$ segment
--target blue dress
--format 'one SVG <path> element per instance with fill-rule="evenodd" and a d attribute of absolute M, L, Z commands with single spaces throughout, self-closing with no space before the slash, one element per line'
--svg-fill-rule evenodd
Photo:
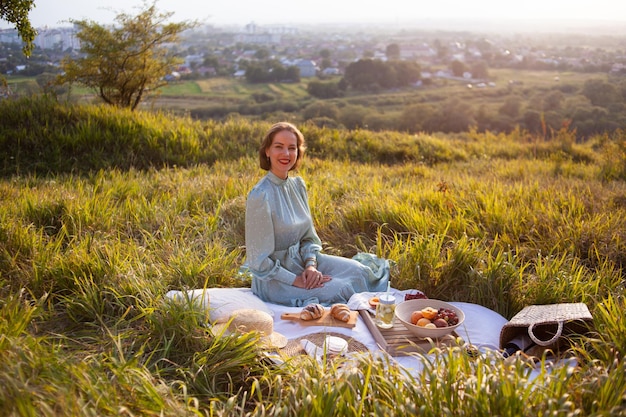
<path fill-rule="evenodd" d="M 301 177 L 289 177 L 283 180 L 269 171 L 250 191 L 247 199 L 245 224 L 246 260 L 244 267 L 252 276 L 252 292 L 265 301 L 281 305 L 302 306 L 314 302 L 329 305 L 336 303 L 346 303 L 354 293 L 372 291 L 386 291 L 389 277 L 388 262 L 372 262 L 373 255 L 367 257 L 368 262 L 321 253 L 322 245 L 313 225 L 305 183 Z M 305 259 L 312 256 L 317 258 L 318 271 L 333 278 L 322 287 L 311 289 L 298 288 L 292 285 L 297 275 L 303 272 Z"/>

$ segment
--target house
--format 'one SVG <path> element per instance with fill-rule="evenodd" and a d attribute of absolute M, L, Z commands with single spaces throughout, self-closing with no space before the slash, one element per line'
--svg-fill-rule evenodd
<path fill-rule="evenodd" d="M 175 71 L 169 74 L 168 74 L 164 77 L 165 81 L 170 82 L 172 82 L 180 80 L 181 76 L 181 74 Z"/>
<path fill-rule="evenodd" d="M 209 76 L 213 76 L 217 75 L 217 72 L 215 68 L 211 66 L 202 66 L 198 68 L 197 67 L 196 71 L 198 74 L 204 77 Z"/>
<path fill-rule="evenodd" d="M 300 59 L 292 60 L 284 58 L 279 61 L 283 66 L 287 67 L 294 66 L 298 68 L 300 72 L 300 77 L 313 77 L 317 75 L 319 68 L 314 61 L 306 59 Z"/>
<path fill-rule="evenodd" d="M 420 58 L 428 58 L 437 56 L 437 52 L 435 49 L 424 43 L 425 44 L 411 45 L 403 45 L 401 48 L 400 55 L 401 59 L 406 60 L 410 60 Z"/>
<path fill-rule="evenodd" d="M 191 68 L 190 68 L 186 66 L 182 65 L 178 67 L 176 71 L 182 76 L 185 75 L 189 75 L 192 73 Z"/>
<path fill-rule="evenodd" d="M 340 72 L 339 68 L 335 67 L 328 67 L 322 70 L 322 74 L 328 76 L 336 75 L 340 75 L 341 72 Z"/>
<path fill-rule="evenodd" d="M 184 66 L 188 67 L 199 66 L 197 65 L 202 65 L 204 61 L 204 56 L 202 55 L 197 54 L 195 55 L 187 55 L 184 59 Z"/>
<path fill-rule="evenodd" d="M 296 61 L 295 65 L 299 68 L 301 77 L 313 77 L 317 74 L 318 68 L 314 61 L 304 59 Z"/>
<path fill-rule="evenodd" d="M 626 73 L 626 65 L 621 63 L 614 63 L 611 68 L 610 73 L 617 74 L 621 74 Z"/>

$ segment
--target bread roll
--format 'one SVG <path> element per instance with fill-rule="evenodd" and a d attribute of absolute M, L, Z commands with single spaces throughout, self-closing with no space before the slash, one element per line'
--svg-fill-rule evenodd
<path fill-rule="evenodd" d="M 303 308 L 300 314 L 300 319 L 305 321 L 314 320 L 320 318 L 323 314 L 325 310 L 321 304 L 309 304 Z"/>
<path fill-rule="evenodd" d="M 344 322 L 348 322 L 350 318 L 351 314 L 351 311 L 349 307 L 345 304 L 335 304 L 331 306 L 330 314 L 331 316 L 336 319 L 340 320 Z"/>

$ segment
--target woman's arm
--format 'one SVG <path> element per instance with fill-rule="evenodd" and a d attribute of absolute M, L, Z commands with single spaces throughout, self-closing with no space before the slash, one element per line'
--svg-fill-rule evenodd
<path fill-rule="evenodd" d="M 306 186 L 301 177 L 297 177 L 298 183 L 298 191 L 302 200 L 305 203 L 310 221 L 309 227 L 305 234 L 302 238 L 300 244 L 300 254 L 304 262 L 304 267 L 307 268 L 307 261 L 317 267 L 317 260 L 316 262 L 317 254 L 322 250 L 321 241 L 315 230 L 311 213 Z"/>
<path fill-rule="evenodd" d="M 297 276 L 293 284 L 294 286 L 309 289 L 321 287 L 327 282 L 331 280 L 331 277 L 323 274 L 317 270 L 317 254 L 322 250 L 321 242 L 315 230 L 312 217 L 305 183 L 301 177 L 297 177 L 297 190 L 306 208 L 307 214 L 309 221 L 309 226 L 304 235 L 300 241 L 300 255 L 303 260 L 304 266 L 304 270 L 301 275 Z"/>
<path fill-rule="evenodd" d="M 245 229 L 246 251 L 246 262 L 251 271 L 257 278 L 265 280 L 276 279 L 293 286 L 296 275 L 281 266 L 279 262 L 273 260 L 269 257 L 274 253 L 275 247 L 274 243 L 275 241 L 273 224 L 270 205 L 266 194 L 262 191 L 254 188 L 249 194 L 246 205 Z"/>

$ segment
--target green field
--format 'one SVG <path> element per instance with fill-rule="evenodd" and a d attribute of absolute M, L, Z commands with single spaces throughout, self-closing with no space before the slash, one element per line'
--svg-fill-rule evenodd
<path fill-rule="evenodd" d="M 295 84 L 282 84 L 278 83 L 264 84 L 252 84 L 238 79 L 224 77 L 199 80 L 175 82 L 159 89 L 159 97 L 152 101 L 155 106 L 172 110 L 192 109 L 218 103 L 236 105 L 250 102 L 254 96 L 262 94 L 273 100 L 289 100 L 302 101 L 310 99 L 306 91 L 307 82 L 302 82 Z"/>
<path fill-rule="evenodd" d="M 548 129 L 558 129 L 564 122 L 573 118 L 574 126 L 584 137 L 604 128 L 613 130 L 626 116 L 620 112 L 608 114 L 599 119 L 590 115 L 596 111 L 581 93 L 586 82 L 595 80 L 612 83 L 606 74 L 588 74 L 575 72 L 490 70 L 492 84 L 481 88 L 475 84 L 470 88 L 465 81 L 436 78 L 422 86 L 389 91 L 365 92 L 348 91 L 343 97 L 328 99 L 317 99 L 307 94 L 307 81 L 294 84 L 252 84 L 232 78 L 222 78 L 197 81 L 186 81 L 164 88 L 161 95 L 150 103 L 151 107 L 171 110 L 176 113 L 191 113 L 192 117 L 200 119 L 211 118 L 220 119 L 229 114 L 236 113 L 253 119 L 284 118 L 301 122 L 308 120 L 306 113 L 310 105 L 321 106 L 333 115 L 332 119 L 348 128 L 368 127 L 373 130 L 454 130 L 450 122 L 443 122 L 445 126 L 426 127 L 412 124 L 410 112 L 414 106 L 429 105 L 431 115 L 441 113 L 440 119 L 451 111 L 467 116 L 468 123 L 461 129 L 467 130 L 473 122 L 481 129 L 512 131 L 518 125 L 537 131 L 539 122 L 529 125 L 527 114 L 545 114 Z M 516 113 L 503 116 L 500 110 L 511 101 L 518 102 Z M 201 92 L 189 85 L 198 85 Z M 422 108 L 413 111 L 423 112 Z"/>
<path fill-rule="evenodd" d="M 225 98 L 245 100 L 256 93 L 266 93 L 282 99 L 302 99 L 308 97 L 307 84 L 312 80 L 304 79 L 299 83 L 286 83 L 254 84 L 248 83 L 244 80 L 230 77 L 219 77 L 198 80 L 182 81 L 175 81 L 159 89 L 159 94 L 164 97 L 202 96 L 215 99 Z M 607 79 L 607 75 L 574 72 L 514 70 L 508 69 L 491 69 L 489 78 L 497 85 L 484 90 L 497 91 L 510 88 L 509 81 L 513 80 L 519 82 L 525 88 L 549 89 L 559 84 L 569 84 L 580 88 L 588 79 Z M 421 94 L 435 90 L 443 94 L 469 94 L 467 84 L 461 81 L 437 79 L 432 87 L 395 92 L 384 92 L 380 95 Z M 7 79 L 8 84 L 18 92 L 37 88 L 36 77 L 12 76 Z M 77 94 L 88 93 L 86 89 L 76 89 Z M 354 93 L 350 96 L 367 96 L 367 94 Z M 480 90 L 474 89 L 473 93 Z"/>
<path fill-rule="evenodd" d="M 145 96 L 142 109 L 162 110 L 202 120 L 222 120 L 231 115 L 243 116 L 251 120 L 286 119 L 301 123 L 310 120 L 317 124 L 351 129 L 366 128 L 379 131 L 394 130 L 413 132 L 454 132 L 475 128 L 481 131 L 509 132 L 519 127 L 536 133 L 556 131 L 566 123 L 579 133 L 579 140 L 604 131 L 612 131 L 626 123 L 626 116 L 620 103 L 607 104 L 600 108 L 583 95 L 584 85 L 591 80 L 598 80 L 619 91 L 619 80 L 610 79 L 606 74 L 550 71 L 517 71 L 506 69 L 491 69 L 490 74 L 493 85 L 467 87 L 469 82 L 439 78 L 432 78 L 422 86 L 372 92 L 347 91 L 344 96 L 330 99 L 317 99 L 307 93 L 307 84 L 315 79 L 304 79 L 298 83 L 248 83 L 244 80 L 224 77 L 173 82 L 161 88 L 154 94 Z M 9 79 L 12 89 L 21 96 L 39 92 L 35 79 L 22 77 Z M 73 85 L 70 99 L 79 102 L 97 102 L 93 92 Z M 65 91 L 59 94 L 60 100 L 68 97 Z M 338 82 L 337 78 L 324 82 Z"/>

